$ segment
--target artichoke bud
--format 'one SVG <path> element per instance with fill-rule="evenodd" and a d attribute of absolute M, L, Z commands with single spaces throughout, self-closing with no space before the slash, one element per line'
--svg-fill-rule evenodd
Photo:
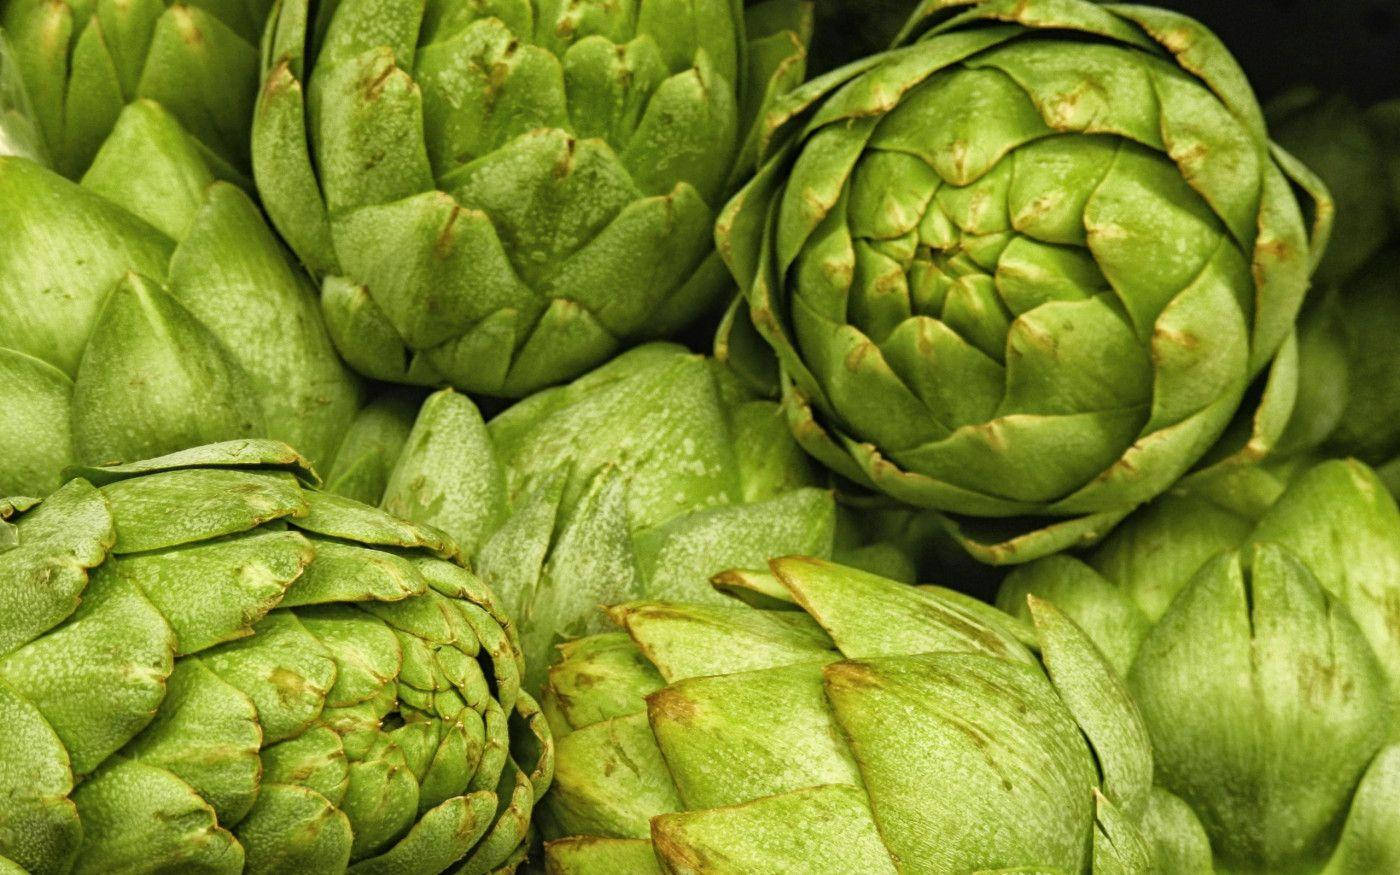
<path fill-rule="evenodd" d="M 571 643 L 549 676 L 544 702 L 559 736 L 558 770 L 543 816 L 548 864 L 563 872 L 601 872 L 612 860 L 627 859 L 668 871 L 700 862 L 722 871 L 898 871 L 911 865 L 934 872 L 1024 867 L 1080 872 L 1093 861 L 1106 870 L 1172 859 L 1197 868 L 1210 859 L 1198 826 L 1172 795 L 1154 789 L 1148 734 L 1123 685 L 1081 630 L 1047 602 L 1034 603 L 1037 658 L 1019 642 L 1014 620 L 986 607 L 822 561 L 789 557 L 772 562 L 772 576 L 747 571 L 724 576 L 729 589 L 784 590 L 790 602 L 765 592 L 757 609 L 738 603 L 702 605 L 647 601 L 616 606 L 609 614 L 624 629 Z M 645 864 L 643 841 L 649 839 L 655 861 Z"/>
<path fill-rule="evenodd" d="M 1283 446 L 1289 452 L 1319 450 L 1329 455 L 1354 456 L 1376 466 L 1400 456 L 1400 437 L 1394 399 L 1400 395 L 1390 340 L 1400 322 L 1396 291 L 1400 286 L 1400 250 L 1396 249 L 1400 200 L 1400 102 L 1388 101 L 1363 110 L 1347 97 L 1304 88 L 1282 94 L 1267 109 L 1277 141 L 1310 166 L 1327 185 L 1337 203 L 1336 233 L 1316 273 L 1322 293 L 1311 298 L 1300 322 L 1298 401 Z"/>
<path fill-rule="evenodd" d="M 1383 869 L 1400 859 L 1392 794 L 1400 791 L 1393 767 L 1400 659 L 1393 619 L 1400 559 L 1400 509 L 1375 473 L 1357 461 L 1294 462 L 1226 471 L 1197 479 L 1135 513 L 1085 559 L 1049 557 L 1018 569 L 1006 580 L 997 602 L 1011 610 L 1029 596 L 1052 601 L 1085 630 L 1128 683 L 1151 736 L 1158 782 L 1197 814 L 1221 864 L 1232 871 L 1344 871 L 1366 859 Z M 1169 829 L 1175 802 L 1154 819 Z"/>
<path fill-rule="evenodd" d="M 38 125 L 55 170 L 72 179 L 81 178 L 129 103 L 142 99 L 160 102 L 198 141 L 217 176 L 246 184 L 249 176 L 248 133 L 257 83 L 257 43 L 271 2 L 259 0 L 249 4 L 168 3 L 163 0 L 72 2 L 21 0 L 6 5 L 0 23 L 11 32 L 17 63 L 37 115 Z"/>
<path fill-rule="evenodd" d="M 478 872 L 512 864 L 526 841 L 530 809 L 551 780 L 552 744 L 545 718 L 520 684 L 523 664 L 496 596 L 455 560 L 457 548 L 443 533 L 311 488 L 311 469 L 287 446 L 262 439 L 205 446 L 126 466 L 83 468 L 47 500 L 6 510 L 13 543 L 0 553 L 0 592 L 9 608 L 0 627 L 0 712 L 15 731 L 0 778 L 0 855 L 32 871 L 165 868 L 211 871 L 344 871 L 347 865 L 397 871 L 440 871 L 456 863 Z"/>
<path fill-rule="evenodd" d="M 514 397 L 572 378 L 601 363 L 630 341 L 673 333 L 716 304 L 729 285 L 714 250 L 711 227 L 720 204 L 749 169 L 751 156 L 740 157 L 751 122 L 774 97 L 801 78 L 811 10 L 791 0 L 776 0 L 754 8 L 753 51 L 742 5 L 724 0 L 554 4 L 382 4 L 352 0 L 315 10 L 307 0 L 283 4 L 271 22 L 265 63 L 268 73 L 254 121 L 254 165 L 267 211 L 305 263 L 325 275 L 322 298 L 336 343 L 352 366 L 375 378 Z"/>
<path fill-rule="evenodd" d="M 728 205 L 716 225 L 721 252 L 745 293 L 753 326 L 775 352 L 791 428 L 809 452 L 847 478 L 905 503 L 940 511 L 968 551 L 994 565 L 1016 563 L 1099 540 L 1137 505 L 1163 493 L 1224 436 L 1252 381 L 1269 372 L 1262 410 L 1247 409 L 1252 451 L 1275 444 L 1293 402 L 1292 327 L 1332 216 L 1326 190 L 1293 159 L 1273 156 L 1259 108 L 1220 42 L 1199 24 L 1170 12 L 1048 2 L 923 3 L 896 49 L 844 67 L 797 89 L 770 116 L 773 134 L 759 172 Z M 720 347 L 748 349 L 752 341 L 729 319 Z M 1213 63 L 1181 65 L 1173 60 L 1187 46 Z M 1306 215 L 1290 182 L 1318 206 Z"/>
<path fill-rule="evenodd" d="M 22 448 L 40 434 L 47 438 L 16 463 L 0 465 L 0 492 L 43 495 L 60 485 L 62 468 L 73 463 L 100 464 L 148 457 L 218 440 L 272 436 L 294 445 L 317 464 L 327 467 L 360 402 L 359 384 L 335 356 L 306 277 L 295 267 L 246 192 L 215 177 L 206 149 L 160 104 L 141 99 L 124 108 L 78 186 L 24 158 L 0 158 L 0 185 L 7 203 L 16 205 L 0 250 L 0 307 L 12 315 L 0 326 L 0 402 L 15 430 L 6 443 Z M 42 416 L 37 432 L 22 431 Z"/>
<path fill-rule="evenodd" d="M 1194 808 L 1213 840 L 1216 854 L 1227 865 L 1275 871 L 1304 863 L 1324 862 L 1358 781 L 1391 732 L 1390 692 L 1376 655 L 1342 603 L 1328 595 L 1302 562 L 1282 546 L 1267 543 L 1208 562 L 1146 637 L 1128 680 L 1151 730 L 1159 780 Z"/>
<path fill-rule="evenodd" d="M 1344 95 L 1325 95 L 1312 88 L 1298 88 L 1280 95 L 1265 108 L 1274 140 L 1318 174 L 1335 201 L 1337 214 L 1333 238 L 1314 276 L 1318 283 L 1330 285 L 1347 279 L 1377 252 L 1391 232 L 1389 188 L 1376 182 L 1387 178 L 1386 154 L 1381 132 L 1375 128 L 1364 110 Z"/>

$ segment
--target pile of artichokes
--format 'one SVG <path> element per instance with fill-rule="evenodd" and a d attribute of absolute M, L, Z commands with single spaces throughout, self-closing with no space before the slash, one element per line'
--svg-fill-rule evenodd
<path fill-rule="evenodd" d="M 1189 0 L 1147 6 L 1074 0 L 251 0 L 0 0 L 0 873 L 948 873 L 1400 873 L 1400 77 L 1400 50 L 1364 58 L 1357 28 L 1400 35 L 1400 15 L 1339 1 L 1308 62 L 1243 68 L 1221 38 L 1241 22 Z M 1298 39 L 1272 32 L 1303 16 L 1261 3 L 1249 34 L 1287 53 Z"/>

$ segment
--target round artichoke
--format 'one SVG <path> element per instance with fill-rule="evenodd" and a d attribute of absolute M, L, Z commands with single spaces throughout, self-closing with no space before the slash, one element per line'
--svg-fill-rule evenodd
<path fill-rule="evenodd" d="M 1204 479 L 1137 512 L 1084 560 L 1053 556 L 1014 570 L 1005 583 L 998 603 L 1018 611 L 1029 593 L 1051 601 L 1075 619 L 1125 677 L 1152 737 L 1158 781 L 1194 808 L 1211 839 L 1216 858 L 1226 871 L 1377 872 L 1400 870 L 1400 735 L 1393 721 L 1400 708 L 1400 626 L 1394 621 L 1400 600 L 1400 509 L 1373 472 L 1359 462 L 1336 460 L 1310 466 L 1300 460 L 1275 469 L 1247 468 Z"/>
<path fill-rule="evenodd" d="M 549 870 L 558 873 L 674 871 L 922 873 L 988 871 L 1200 871 L 1210 864 L 1204 835 L 1180 801 L 1153 787 L 1150 746 L 1139 714 L 1110 668 L 1081 631 L 1050 605 L 1032 601 L 1034 628 L 947 589 L 916 588 L 822 561 L 788 557 L 771 564 L 773 574 L 730 573 L 720 581 L 760 607 L 639 602 L 613 608 L 611 615 L 625 631 L 570 642 L 549 677 L 542 704 L 558 739 L 556 780 L 539 813 Z"/>
<path fill-rule="evenodd" d="M 715 214 L 745 166 L 746 123 L 775 94 L 801 80 L 811 11 L 799 0 L 772 0 L 743 9 L 738 0 L 588 0 L 566 3 L 525 0 L 385 6 L 372 0 L 284 0 L 274 11 L 264 58 L 266 75 L 253 126 L 253 164 L 260 192 L 274 223 L 307 265 L 325 277 L 321 299 L 335 342 L 350 365 L 375 378 L 515 397 L 581 374 L 636 339 L 671 334 L 720 301 L 731 285 L 711 241 Z"/>
<path fill-rule="evenodd" d="M 498 594 L 519 627 L 534 692 L 560 640 L 602 631 L 608 625 L 598 607 L 643 597 L 706 603 L 725 601 L 708 586 L 709 577 L 732 566 L 758 566 L 781 554 L 834 555 L 907 578 L 913 576 L 902 553 L 888 545 L 871 546 L 840 518 L 832 493 L 821 485 L 810 462 L 792 440 L 775 403 L 748 395 L 717 363 L 670 344 L 648 344 L 628 352 L 570 384 L 545 390 L 503 411 L 487 423 L 469 397 L 446 389 L 427 398 L 408 429 L 385 408 L 385 422 L 362 435 L 366 466 L 386 457 L 394 459 L 382 493 L 358 495 L 401 517 L 433 525 L 449 533 L 473 559 L 473 568 Z M 344 449 L 336 462 L 355 468 L 351 450 Z M 350 489 L 365 482 L 348 476 L 334 484 Z"/>
<path fill-rule="evenodd" d="M 523 857 L 532 806 L 551 780 L 553 743 L 538 706 L 519 686 L 523 665 L 512 627 L 490 589 L 452 560 L 456 548 L 443 533 L 307 487 L 311 469 L 288 447 L 268 440 L 215 444 L 128 466 L 84 469 L 43 502 L 6 502 L 0 513 L 0 713 L 6 735 L 0 765 L 0 858 L 32 872 L 386 872 L 485 872 L 511 867 Z"/>
<path fill-rule="evenodd" d="M 75 180 L 82 176 L 115 125 L 125 105 L 136 99 L 157 100 L 197 138 L 208 161 L 220 178 L 247 182 L 251 171 L 248 153 L 250 121 L 257 91 L 258 59 L 257 44 L 270 4 L 269 0 L 251 0 L 241 3 L 157 0 L 9 0 L 0 6 L 0 24 L 10 31 L 21 76 L 30 95 L 48 157 L 57 171 Z"/>
<path fill-rule="evenodd" d="M 238 187 L 214 179 L 199 147 L 159 104 L 139 100 L 126 108 L 79 186 L 27 159 L 0 156 L 0 331 L 0 494 L 44 495 L 59 486 L 65 465 L 130 461 L 235 437 L 272 437 L 293 445 L 319 467 L 327 467 L 360 402 L 360 382 L 337 358 L 319 314 L 310 282 L 280 245 L 253 201 Z"/>
<path fill-rule="evenodd" d="M 1135 506 L 1162 492 L 1206 455 L 1239 411 L 1249 434 L 1218 454 L 1227 459 L 1254 460 L 1275 441 L 1291 408 L 1295 358 L 1291 330 L 1332 215 L 1324 189 L 1302 166 L 1269 143 L 1259 108 L 1241 72 L 1217 39 L 1195 22 L 1167 11 L 1070 0 L 949 0 L 924 3 L 906 28 L 912 43 L 819 77 L 783 99 L 764 126 L 773 132 L 760 173 L 728 204 L 716 228 L 720 248 L 746 295 L 751 322 L 730 313 L 718 349 L 745 374 L 763 375 L 753 327 L 777 354 L 788 417 L 802 445 L 841 475 L 906 502 L 944 512 L 961 539 L 985 561 L 1011 564 L 1100 537 Z M 1312 238 L 1291 184 L 1309 191 Z M 1245 404 L 1247 387 L 1268 369 L 1269 385 Z"/>

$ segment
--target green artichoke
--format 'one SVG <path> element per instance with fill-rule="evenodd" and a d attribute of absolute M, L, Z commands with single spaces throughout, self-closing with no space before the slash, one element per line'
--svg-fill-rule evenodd
<path fill-rule="evenodd" d="M 1390 163 L 1400 160 L 1400 140 L 1393 144 L 1395 155 L 1387 155 L 1385 116 L 1400 113 L 1400 100 L 1389 111 L 1384 103 L 1367 113 L 1345 95 L 1326 95 L 1312 88 L 1297 88 L 1272 101 L 1266 109 L 1270 132 L 1277 142 L 1319 175 L 1335 202 L 1337 214 L 1330 244 L 1313 277 L 1320 286 L 1343 281 L 1355 274 L 1393 234 L 1397 216 L 1390 213 L 1400 206 L 1400 181 L 1389 181 Z M 1400 137 L 1400 122 L 1396 127 L 1394 136 Z"/>
<path fill-rule="evenodd" d="M 1216 858 L 1228 872 L 1400 872 L 1400 736 L 1395 721 L 1400 702 L 1400 510 L 1372 471 L 1358 462 L 1336 460 L 1311 466 L 1299 461 L 1276 469 L 1248 468 L 1208 478 L 1139 510 L 1084 560 L 1056 555 L 1017 569 L 1007 579 L 999 603 L 1016 611 L 1029 593 L 1057 604 L 1082 627 L 1125 677 L 1151 733 L 1159 782 L 1194 808 L 1211 839 Z"/>
<path fill-rule="evenodd" d="M 1312 451 L 1354 456 L 1376 466 L 1400 457 L 1400 363 L 1394 339 L 1400 328 L 1400 101 L 1378 104 L 1364 111 L 1346 97 L 1322 95 L 1313 90 L 1298 90 L 1285 95 L 1270 106 L 1271 127 L 1281 143 L 1317 172 L 1337 201 L 1337 217 L 1333 239 L 1316 277 L 1322 287 L 1310 300 L 1299 322 L 1299 389 L 1294 413 L 1279 449 L 1285 452 Z"/>
<path fill-rule="evenodd" d="M 1332 217 L 1325 190 L 1307 170 L 1268 141 L 1260 109 L 1237 65 L 1214 36 L 1189 18 L 1144 6 L 1103 6 L 1081 0 L 928 0 L 907 27 L 912 43 L 812 80 L 770 111 L 762 170 L 725 208 L 716 230 L 721 250 L 746 295 L 751 320 L 730 312 L 716 351 L 755 381 L 765 380 L 766 346 L 776 351 L 785 404 L 794 432 L 812 454 L 848 479 L 908 503 L 941 511 L 969 549 L 991 564 L 1016 563 L 1099 538 L 1136 506 L 1165 490 L 1211 451 L 1238 412 L 1246 427 L 1239 443 L 1221 446 L 1220 461 L 1256 460 L 1278 437 L 1291 409 L 1296 361 L 1292 327 Z M 1310 194 L 1311 237 L 1291 182 Z M 1246 403 L 1246 389 L 1267 370 L 1268 385 Z"/>
<path fill-rule="evenodd" d="M 625 631 L 572 641 L 551 673 L 542 703 L 558 741 L 556 780 L 539 813 L 549 870 L 556 873 L 657 872 L 965 872 L 994 870 L 1052 872 L 1199 871 L 1210 864 L 1205 836 L 1180 800 L 1152 787 L 1152 756 L 1145 728 L 1122 683 L 1080 630 L 1049 604 L 1032 602 L 1034 629 L 951 590 L 912 587 L 819 560 L 789 557 L 772 563 L 773 574 L 730 573 L 721 582 L 760 607 L 639 602 L 614 608 L 610 614 Z"/>
<path fill-rule="evenodd" d="M 270 6 L 269 0 L 248 0 L 242 3 L 154 0 L 8 0 L 0 5 L 0 24 L 10 31 L 21 76 L 29 92 L 49 158 L 61 174 L 78 180 L 86 171 L 128 103 L 141 98 L 157 101 L 179 120 L 195 138 L 217 177 L 246 183 L 251 173 L 248 152 L 250 121 L 257 91 L 258 59 L 257 42 Z"/>
<path fill-rule="evenodd" d="M 236 437 L 272 437 L 293 445 L 318 467 L 327 467 L 360 403 L 360 383 L 335 356 L 310 285 L 243 190 L 215 180 L 195 143 L 159 104 L 140 100 L 126 108 L 79 186 L 27 159 L 0 156 L 0 299 L 0 495 L 43 495 L 60 486 L 64 466 L 129 461 Z"/>
<path fill-rule="evenodd" d="M 889 546 L 862 546 L 863 539 L 839 524 L 836 503 L 790 435 L 774 402 L 752 398 L 717 363 L 670 344 L 648 344 L 630 351 L 572 383 L 537 393 L 486 422 L 468 397 L 446 389 L 429 397 L 408 429 L 386 408 L 380 426 L 361 434 L 366 467 L 387 455 L 395 459 L 382 493 L 357 493 L 400 517 L 432 525 L 449 533 L 473 560 L 473 568 L 501 596 L 509 615 L 518 622 L 534 692 L 559 640 L 601 631 L 608 626 L 598 607 L 643 597 L 711 603 L 724 600 L 708 587 L 709 577 L 732 566 L 760 566 L 771 557 L 797 553 L 828 557 L 838 550 L 844 558 L 908 578 L 913 575 L 902 553 Z M 332 471 L 332 486 L 350 491 L 368 481 Z M 341 451 L 347 469 L 358 468 L 351 451 Z"/>
<path fill-rule="evenodd" d="M 44 501 L 6 502 L 0 512 L 0 711 L 6 738 L 0 758 L 0 860 L 33 872 L 372 872 L 389 873 L 486 872 L 510 867 L 523 857 L 532 806 L 551 781 L 553 742 L 535 700 L 520 689 L 521 655 L 510 624 L 490 590 L 452 559 L 456 548 L 444 534 L 309 487 L 310 468 L 284 444 L 254 440 L 212 445 L 126 466 L 84 469 Z"/>
<path fill-rule="evenodd" d="M 385 6 L 373 0 L 285 0 L 274 9 L 264 53 L 265 79 L 253 125 L 253 165 L 259 189 L 272 220 L 306 264 L 325 277 L 321 299 L 336 345 L 352 367 L 373 378 L 515 397 L 576 376 L 608 359 L 629 341 L 672 334 L 721 301 L 732 287 L 711 241 L 715 214 L 747 166 L 746 120 L 802 76 L 811 10 L 800 0 L 773 0 L 744 9 L 738 0 L 583 0 L 566 3 L 523 0 Z"/>

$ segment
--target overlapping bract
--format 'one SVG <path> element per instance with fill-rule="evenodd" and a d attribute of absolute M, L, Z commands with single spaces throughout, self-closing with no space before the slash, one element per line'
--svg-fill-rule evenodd
<path fill-rule="evenodd" d="M 1400 739 L 1395 722 L 1400 704 L 1400 629 L 1395 620 L 1400 598 L 1400 510 L 1372 471 L 1359 462 L 1335 460 L 1310 467 L 1301 461 L 1277 469 L 1247 468 L 1210 478 L 1147 506 L 1122 524 L 1086 561 L 1057 555 L 1018 569 L 1006 581 L 1000 603 L 1015 611 L 1029 593 L 1050 600 L 1076 620 L 1124 675 L 1151 733 L 1159 782 L 1191 805 L 1206 828 L 1221 866 L 1233 871 L 1380 872 L 1400 868 Z"/>
<path fill-rule="evenodd" d="M 862 546 L 868 539 L 839 522 L 836 503 L 788 432 L 776 404 L 750 396 L 712 361 L 670 344 L 650 344 L 628 352 L 571 384 L 540 392 L 486 422 L 468 397 L 448 390 L 429 397 L 409 427 L 388 410 L 380 426 L 349 437 L 329 486 L 377 502 L 394 514 L 442 528 L 457 540 L 518 622 L 533 684 L 538 686 L 560 640 L 600 631 L 608 625 L 598 607 L 637 598 L 664 598 L 711 603 L 722 600 L 707 586 L 710 576 L 733 566 L 760 566 L 770 558 L 791 553 L 828 557 L 838 550 L 846 558 L 908 577 L 908 560 L 891 546 Z M 360 477 L 378 458 L 394 459 L 391 471 Z"/>
<path fill-rule="evenodd" d="M 258 63 L 257 43 L 270 5 L 269 0 L 249 0 L 241 3 L 155 0 L 8 0 L 0 9 L 0 25 L 10 32 L 18 67 L 30 96 L 47 157 L 61 174 L 76 180 L 84 174 L 128 103 L 143 98 L 161 103 L 197 140 L 218 177 L 247 183 L 250 178 L 249 131 L 257 85 Z"/>
<path fill-rule="evenodd" d="M 0 343 L 0 493 L 42 496 L 59 486 L 65 465 L 131 461 L 235 437 L 272 437 L 293 445 L 318 467 L 327 467 L 361 400 L 358 380 L 335 356 L 309 282 L 274 236 L 254 202 L 238 187 L 216 180 L 197 145 L 162 107 L 140 100 L 127 107 L 79 186 L 25 158 L 0 157 Z"/>
<path fill-rule="evenodd" d="M 253 161 L 259 188 L 273 221 L 308 266 L 326 277 L 321 298 L 336 344 L 353 367 L 374 378 L 514 397 L 578 376 L 637 339 L 668 336 L 720 301 L 731 285 L 713 249 L 711 230 L 718 208 L 744 166 L 747 124 L 774 95 L 801 80 L 811 11 L 800 0 L 772 0 L 746 9 L 736 0 L 589 0 L 567 3 L 521 0 L 484 3 L 284 0 L 275 10 L 264 55 L 266 76 L 254 123 Z"/>
<path fill-rule="evenodd" d="M 208 446 L 124 467 L 85 469 L 42 503 L 4 504 L 0 521 L 0 720 L 6 728 L 0 760 L 0 857 L 33 872 L 341 872 L 418 873 L 496 871 L 523 859 L 532 806 L 551 780 L 553 742 L 533 699 L 519 687 L 523 666 L 514 630 L 490 589 L 453 560 L 456 548 L 443 533 L 307 487 L 305 460 L 275 441 L 242 441 Z"/>
<path fill-rule="evenodd" d="M 1268 142 L 1261 112 L 1240 70 L 1216 38 L 1193 20 L 1153 8 L 1044 0 L 928 1 L 909 24 L 910 44 L 820 77 L 788 96 L 769 116 L 775 133 L 758 176 L 727 206 L 716 231 L 722 251 L 746 295 L 751 323 L 775 351 L 793 429 L 808 450 L 842 475 L 910 503 L 946 512 L 969 549 L 991 563 L 1018 562 L 1100 537 L 1136 505 L 1162 492 L 1217 444 L 1257 375 L 1271 373 L 1234 460 L 1255 459 L 1273 445 L 1291 408 L 1295 358 L 1291 330 L 1332 213 L 1324 192 L 1307 171 Z M 743 371 L 761 377 L 760 343 L 743 315 L 732 313 L 719 340 L 721 353 Z M 1311 193 L 1306 212 L 1294 195 L 1298 184 Z"/>
<path fill-rule="evenodd" d="M 5 30 L 0 26 L 0 155 L 13 155 L 41 161 L 45 160 L 46 150 L 29 97 L 20 78 L 18 65 Z"/>
<path fill-rule="evenodd" d="M 567 644 L 541 701 L 558 740 L 557 778 L 541 812 L 548 868 L 557 873 L 676 871 L 741 872 L 1199 871 L 1210 866 L 1204 835 L 1179 800 L 1152 787 L 1152 760 L 1145 728 L 1124 687 L 1081 631 L 1051 606 L 1033 602 L 1034 629 L 951 590 L 910 586 L 805 557 L 774 561 L 771 574 L 726 574 L 720 582 L 756 607 L 646 602 L 617 606 L 610 613 L 624 630 Z"/>

